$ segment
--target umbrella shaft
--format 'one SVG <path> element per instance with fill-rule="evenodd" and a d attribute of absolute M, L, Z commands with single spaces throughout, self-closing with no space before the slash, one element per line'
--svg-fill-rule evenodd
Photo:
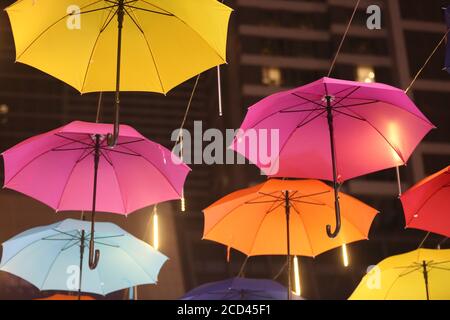
<path fill-rule="evenodd" d="M 286 220 L 287 240 L 287 258 L 288 276 L 287 297 L 288 300 L 291 300 L 291 263 L 290 242 L 290 206 L 289 191 L 285 191 L 285 208 Z"/>
<path fill-rule="evenodd" d="M 332 109 L 331 101 L 332 97 L 327 95 L 326 97 L 327 107 L 326 106 L 328 124 L 329 130 L 330 141 L 331 153 L 332 166 L 333 178 L 333 183 L 335 206 L 336 226 L 334 232 L 331 232 L 331 226 L 327 225 L 327 232 L 329 237 L 334 238 L 339 234 L 341 226 L 340 207 L 339 202 L 339 198 L 337 176 L 337 169 L 335 153 L 335 148 L 334 129 Z"/>
<path fill-rule="evenodd" d="M 121 66 L 122 39 L 123 22 L 125 13 L 124 0 L 119 0 L 118 3 L 117 15 L 118 23 L 118 36 L 117 49 L 116 72 L 116 84 L 115 99 L 114 122 L 114 130 L 112 140 L 109 144 L 113 147 L 117 142 L 119 131 L 120 104 L 120 88 Z"/>
<path fill-rule="evenodd" d="M 81 294 L 82 278 L 83 262 L 84 254 L 85 230 L 83 230 L 81 231 L 80 248 L 80 255 L 79 274 L 78 293 L 78 300 L 81 300 Z"/>
<path fill-rule="evenodd" d="M 431 300 L 429 298 L 429 292 L 428 275 L 427 265 L 426 261 L 423 261 L 422 265 L 423 269 L 424 280 L 425 282 L 426 296 L 427 300 Z"/>

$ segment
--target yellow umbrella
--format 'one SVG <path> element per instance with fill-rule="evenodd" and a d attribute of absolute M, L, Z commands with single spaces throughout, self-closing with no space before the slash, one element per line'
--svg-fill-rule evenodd
<path fill-rule="evenodd" d="M 420 249 L 407 253 L 390 257 L 384 260 L 376 266 L 367 274 L 349 299 L 352 300 L 450 300 L 450 249 L 444 250 Z"/>
<path fill-rule="evenodd" d="M 165 93 L 186 80 L 208 69 L 226 62 L 226 47 L 228 23 L 232 9 L 215 0 L 170 0 L 20 0 L 6 9 L 12 26 L 16 51 L 16 60 L 39 69 L 65 82 L 83 93 L 101 91 L 116 91 L 116 126 L 118 123 L 119 99 L 119 91 L 143 91 Z"/>

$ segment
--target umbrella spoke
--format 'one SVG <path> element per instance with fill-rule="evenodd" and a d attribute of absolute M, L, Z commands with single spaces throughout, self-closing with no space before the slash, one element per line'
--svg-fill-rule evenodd
<path fill-rule="evenodd" d="M 308 201 L 300 200 L 290 200 L 296 203 L 300 203 L 314 205 L 323 206 L 327 205 L 324 203 L 320 203 Z"/>
<path fill-rule="evenodd" d="M 173 17 L 174 15 L 170 13 L 161 12 L 153 10 L 143 8 L 129 5 L 124 5 L 124 7 L 129 8 L 130 8 L 143 11 L 150 13 L 158 14 L 160 15 L 169 16 Z M 126 8 L 125 11 L 127 11 Z"/>
<path fill-rule="evenodd" d="M 353 88 L 352 89 L 349 93 L 348 93 L 342 97 L 339 98 L 338 101 L 335 101 L 335 105 L 338 104 L 349 97 L 354 93 L 362 87 L 358 86 Z M 334 107 L 333 105 L 332 107 Z"/>
<path fill-rule="evenodd" d="M 297 126 L 297 130 L 298 129 L 308 124 L 318 118 L 326 113 L 326 111 L 321 111 L 320 113 L 316 115 L 312 118 L 305 122 L 306 121 L 304 121 Z"/>
<path fill-rule="evenodd" d="M 300 95 L 295 93 L 290 93 L 293 95 L 299 98 L 307 101 L 318 106 L 319 107 L 323 108 L 324 110 L 326 107 L 326 106 L 320 103 L 310 99 L 304 97 Z"/>
<path fill-rule="evenodd" d="M 365 106 L 381 102 L 378 100 L 369 100 L 366 102 L 356 103 L 352 104 L 344 105 L 346 104 L 339 103 L 339 105 L 338 107 L 334 106 L 333 109 L 333 111 L 336 111 L 336 109 L 347 108 L 361 106 Z"/>
<path fill-rule="evenodd" d="M 321 192 L 310 194 L 297 196 L 290 199 L 295 200 L 302 198 L 309 197 L 310 197 L 326 194 L 330 193 L 329 189 L 328 191 Z"/>
<path fill-rule="evenodd" d="M 362 121 L 366 121 L 366 119 L 358 117 L 359 116 L 352 115 L 348 113 L 338 110 L 333 110 L 333 112 L 343 115 L 344 115 L 351 118 Z"/>
<path fill-rule="evenodd" d="M 55 136 L 71 141 L 75 143 L 79 143 L 93 148 L 95 146 L 91 143 L 85 142 L 84 141 L 89 139 L 90 136 L 87 137 L 82 140 L 78 140 L 73 138 L 70 138 L 61 134 L 55 134 Z"/>
<path fill-rule="evenodd" d="M 108 157 L 105 151 L 104 153 L 102 150 L 99 150 L 100 154 L 111 166 L 111 167 L 115 167 L 114 166 L 110 158 L 109 159 L 109 155 Z"/>

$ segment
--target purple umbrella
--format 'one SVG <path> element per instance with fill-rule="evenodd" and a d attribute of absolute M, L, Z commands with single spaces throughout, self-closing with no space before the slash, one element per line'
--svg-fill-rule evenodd
<path fill-rule="evenodd" d="M 405 164 L 417 145 L 434 126 L 419 110 L 403 91 L 394 87 L 378 83 L 364 83 L 327 78 L 323 78 L 305 86 L 271 95 L 250 107 L 243 123 L 233 143 L 232 148 L 253 162 L 269 176 L 321 179 L 333 181 L 335 197 L 336 229 L 331 233 L 331 226 L 327 224 L 327 233 L 329 237 L 336 237 L 340 229 L 340 211 L 338 195 L 339 184 L 346 180 L 377 171 Z M 272 142 L 265 144 L 272 129 L 279 130 L 279 145 L 276 149 Z M 269 162 L 261 157 L 261 148 L 267 148 L 266 153 L 271 154 Z M 255 130 L 260 133 L 255 135 Z"/>
<path fill-rule="evenodd" d="M 109 124 L 92 123 L 76 121 L 52 131 L 27 139 L 3 153 L 5 170 L 5 180 L 4 187 L 18 191 L 44 203 L 57 211 L 92 211 L 91 223 L 90 262 L 91 268 L 95 268 L 98 262 L 99 251 L 94 252 L 94 227 L 95 215 L 97 211 L 109 212 L 126 215 L 144 207 L 164 201 L 180 198 L 184 182 L 190 169 L 168 150 L 160 145 L 147 139 L 130 126 L 121 125 L 119 138 L 114 149 L 108 146 L 106 137 L 113 127 Z"/>

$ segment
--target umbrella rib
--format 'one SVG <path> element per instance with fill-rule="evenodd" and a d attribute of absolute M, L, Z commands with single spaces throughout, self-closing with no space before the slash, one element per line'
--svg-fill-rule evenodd
<path fill-rule="evenodd" d="M 363 102 L 359 103 L 344 105 L 346 104 L 339 103 L 340 106 L 336 107 L 336 106 L 333 107 L 333 111 L 337 110 L 335 109 L 347 108 L 361 106 L 366 106 L 372 104 L 378 103 L 382 101 L 379 100 L 368 100 L 367 102 Z M 349 99 L 348 97 L 347 99 Z"/>
<path fill-rule="evenodd" d="M 170 13 L 160 12 L 148 9 L 138 7 L 129 5 L 126 5 L 124 6 L 130 8 L 147 12 L 152 13 L 159 14 L 161 15 L 173 17 L 174 15 Z M 125 10 L 127 11 L 126 8 Z"/>
<path fill-rule="evenodd" d="M 212 48 L 212 47 L 204 38 L 198 31 L 193 28 L 178 16 L 170 12 L 159 7 L 144 0 L 140 0 L 143 2 L 160 10 L 164 11 L 173 15 L 173 17 L 177 19 L 181 22 L 198 35 L 198 37 L 204 41 L 208 46 Z M 226 63 L 226 59 L 219 54 L 216 50 L 217 49 L 213 49 L 214 53 L 225 63 Z"/>
<path fill-rule="evenodd" d="M 327 107 L 323 105 L 322 104 L 310 99 L 304 97 L 299 94 L 295 93 L 291 93 L 293 96 L 294 94 L 294 96 L 307 101 L 318 106 L 319 107 L 323 108 L 324 109 Z"/>
<path fill-rule="evenodd" d="M 21 53 L 17 55 L 17 59 L 15 60 L 19 60 L 34 44 L 40 38 L 50 29 L 63 20 L 72 15 L 73 14 L 66 14 L 55 22 L 53 23 L 44 30 L 32 41 L 30 43 Z M 88 4 L 80 9 L 80 10 L 96 4 L 103 1 L 104 0 L 99 0 L 92 3 Z"/>
<path fill-rule="evenodd" d="M 145 139 L 139 139 L 131 141 L 130 141 L 118 143 L 115 145 L 120 146 L 122 146 L 123 145 L 136 143 L 145 141 Z"/>
<path fill-rule="evenodd" d="M 354 93 L 362 87 L 358 86 L 354 88 L 348 93 L 342 97 L 340 97 L 338 101 L 335 102 L 335 105 L 338 104 L 349 97 Z"/>
<path fill-rule="evenodd" d="M 113 171 L 115 179 L 117 183 L 118 190 L 119 190 L 122 202 L 123 210 L 124 213 L 127 213 L 125 200 L 123 196 L 123 193 L 116 170 L 115 171 L 115 166 L 112 160 L 112 158 L 110 158 L 111 162 L 111 166 L 112 166 L 111 170 Z M 112 152 L 112 149 L 111 150 Z"/>
<path fill-rule="evenodd" d="M 145 270 L 137 261 L 130 256 L 128 252 L 121 247 L 120 246 L 116 249 L 118 249 L 125 253 L 133 263 L 139 267 L 154 283 L 157 283 L 157 279 L 156 279 Z M 157 251 L 158 253 L 160 252 L 158 251 Z"/>
<path fill-rule="evenodd" d="M 148 39 L 146 35 L 141 28 L 140 28 L 142 35 L 145 41 L 150 54 L 154 65 L 155 66 L 155 70 L 159 80 L 162 91 L 162 92 L 166 92 L 164 88 L 163 82 L 161 78 L 161 77 L 155 57 L 152 50 Z"/>
<path fill-rule="evenodd" d="M 428 197 L 427 198 L 421 205 L 417 210 L 417 211 L 414 213 L 418 215 L 419 213 L 425 206 L 428 202 L 429 201 L 439 192 L 443 189 L 444 189 L 444 186 L 440 186 L 437 190 Z M 409 226 L 409 225 L 414 219 L 414 214 L 409 220 L 406 225 Z"/>
<path fill-rule="evenodd" d="M 71 178 L 76 167 L 82 160 L 79 159 L 83 158 L 83 159 L 93 152 L 86 154 L 88 155 L 84 156 L 86 150 L 83 150 L 80 155 L 77 161 L 74 162 L 74 164 L 71 169 L 67 178 L 65 182 L 64 187 L 59 198 L 58 204 L 56 208 L 57 212 L 58 211 L 61 204 L 62 199 L 66 190 L 68 184 Z"/>
<path fill-rule="evenodd" d="M 334 109 L 333 112 L 349 117 L 357 120 L 364 121 L 368 121 L 364 118 L 361 118 L 357 116 L 353 115 L 350 114 L 339 110 Z"/>
<path fill-rule="evenodd" d="M 57 260 L 63 251 L 64 250 L 60 250 L 57 254 L 55 258 L 51 264 L 45 277 L 44 280 L 41 285 L 39 289 L 43 289 L 46 282 L 47 281 L 51 271 Z"/>
<path fill-rule="evenodd" d="M 396 149 L 386 137 L 368 120 L 366 118 L 365 122 L 377 132 L 388 144 L 391 148 L 403 162 L 403 163 L 407 163 L 406 162 L 402 155 Z M 349 111 L 353 113 L 357 116 L 362 118 L 364 118 L 351 109 L 348 109 Z"/>
<path fill-rule="evenodd" d="M 291 200 L 296 200 L 301 198 L 305 198 L 312 197 L 316 196 L 330 193 L 329 189 L 328 191 L 314 193 L 312 194 L 302 195 L 291 198 Z"/>
<path fill-rule="evenodd" d="M 89 138 L 85 138 L 82 140 L 75 140 L 77 139 L 67 137 L 61 134 L 58 133 L 54 135 L 56 136 L 70 141 L 71 141 L 75 143 L 80 143 L 80 144 L 92 147 L 94 147 L 94 145 L 90 143 L 86 142 L 83 141 L 88 139 Z"/>
<path fill-rule="evenodd" d="M 181 197 L 181 194 L 179 194 L 172 182 L 172 181 L 167 178 L 163 173 L 159 167 L 154 164 L 154 162 L 149 159 L 145 156 L 144 155 L 140 155 L 143 159 L 147 161 L 151 166 L 157 170 L 161 175 L 169 184 L 178 196 Z M 128 147 L 122 146 L 122 148 L 124 148 L 130 151 L 131 152 L 136 152 Z"/>
<path fill-rule="evenodd" d="M 307 121 L 305 121 L 306 118 L 295 128 L 298 129 L 302 127 L 303 127 L 316 119 L 320 117 L 324 114 L 326 113 L 326 111 L 322 111 L 316 115 L 312 118 Z M 308 114 L 308 116 L 307 119 L 309 116 Z M 320 110 L 319 108 L 318 110 Z"/>
<path fill-rule="evenodd" d="M 314 257 L 315 257 L 314 250 L 312 245 L 312 241 L 305 224 L 300 212 L 296 207 L 294 203 L 292 203 L 292 206 L 297 213 L 299 215 L 297 215 L 301 222 L 302 223 L 305 234 L 308 240 L 309 245 L 311 252 L 313 256 Z"/>
<path fill-rule="evenodd" d="M 83 92 L 85 86 L 88 73 L 92 63 L 91 63 L 93 55 L 97 46 L 100 37 L 104 31 L 110 24 L 110 23 L 118 11 L 118 9 L 117 8 L 113 14 L 114 15 L 110 15 L 112 11 L 109 12 L 104 23 L 97 36 L 91 51 L 87 65 L 84 77 L 83 79 L 83 83 L 81 88 L 81 92 Z"/>

